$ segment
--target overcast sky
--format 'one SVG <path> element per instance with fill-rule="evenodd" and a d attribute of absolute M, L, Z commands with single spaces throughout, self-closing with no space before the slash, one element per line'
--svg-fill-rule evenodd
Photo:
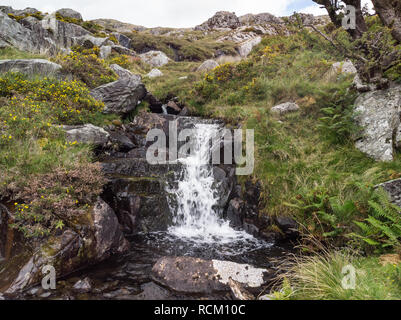
<path fill-rule="evenodd" d="M 326 11 L 321 9 L 311 0 L 194 0 L 85 0 L 1 0 L 1 5 L 9 5 L 16 9 L 22 9 L 28 7 L 33 7 L 44 12 L 52 12 L 61 8 L 71 8 L 80 12 L 85 20 L 101 18 L 109 18 L 144 26 L 149 27 L 155 27 L 159 26 L 168 27 L 193 27 L 203 22 L 213 15 L 217 11 L 230 11 L 235 12 L 238 16 L 249 13 L 256 13 L 269 12 L 277 16 L 291 15 L 295 11 L 316 14 L 326 14 Z"/>

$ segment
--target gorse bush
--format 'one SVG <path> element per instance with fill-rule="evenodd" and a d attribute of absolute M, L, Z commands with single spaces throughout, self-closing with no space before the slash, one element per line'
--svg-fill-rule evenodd
<path fill-rule="evenodd" d="M 54 61 L 61 64 L 63 68 L 62 71 L 66 74 L 70 74 L 78 80 L 82 81 L 84 83 L 90 88 L 94 88 L 107 83 L 117 80 L 117 76 L 108 66 L 103 59 L 98 58 L 99 48 L 96 47 L 92 49 L 85 49 L 78 47 L 74 47 L 69 55 L 59 55 Z"/>

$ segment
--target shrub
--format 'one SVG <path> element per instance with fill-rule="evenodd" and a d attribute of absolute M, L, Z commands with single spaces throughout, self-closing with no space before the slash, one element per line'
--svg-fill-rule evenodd
<path fill-rule="evenodd" d="M 63 68 L 62 71 L 66 74 L 71 74 L 78 80 L 82 81 L 90 88 L 94 88 L 107 83 L 117 80 L 117 76 L 107 65 L 103 59 L 97 57 L 99 50 L 96 46 L 94 49 L 86 50 L 78 47 L 74 47 L 71 53 L 65 56 L 60 55 L 55 59 L 57 63 L 61 64 Z"/>

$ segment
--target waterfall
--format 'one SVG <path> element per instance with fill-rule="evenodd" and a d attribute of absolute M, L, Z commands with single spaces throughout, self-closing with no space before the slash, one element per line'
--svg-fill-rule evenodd
<path fill-rule="evenodd" d="M 195 134 L 191 138 L 191 154 L 188 156 L 181 156 L 178 160 L 182 166 L 182 170 L 179 174 L 178 186 L 172 190 L 168 190 L 174 197 L 175 201 L 170 203 L 170 209 L 174 214 L 174 224 L 169 230 L 170 233 L 181 238 L 195 239 L 199 242 L 212 243 L 210 242 L 230 243 L 236 240 L 253 238 L 252 236 L 242 231 L 237 231 L 230 227 L 229 221 L 226 221 L 219 216 L 218 202 L 219 198 L 216 188 L 216 181 L 214 180 L 213 167 L 210 163 L 211 155 L 211 144 L 212 138 L 218 134 L 221 127 L 216 124 L 196 124 L 194 130 Z"/>

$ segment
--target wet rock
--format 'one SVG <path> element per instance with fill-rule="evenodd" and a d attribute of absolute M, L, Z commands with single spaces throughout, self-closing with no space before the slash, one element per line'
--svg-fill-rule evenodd
<path fill-rule="evenodd" d="M 75 142 L 89 144 L 93 144 L 100 147 L 106 147 L 109 140 L 110 134 L 102 128 L 95 126 L 91 124 L 87 124 L 79 126 L 64 126 L 62 127 L 66 134 L 66 138 L 68 142 Z"/>
<path fill-rule="evenodd" d="M 56 13 L 60 14 L 62 17 L 75 19 L 81 21 L 83 20 L 82 15 L 78 12 L 72 9 L 68 8 L 64 8 L 56 11 Z"/>
<path fill-rule="evenodd" d="M 170 60 L 165 53 L 164 53 L 160 51 L 150 51 L 146 53 L 140 55 L 140 57 L 144 62 L 153 66 L 154 67 L 160 67 L 166 65 Z"/>
<path fill-rule="evenodd" d="M 279 216 L 275 218 L 275 219 L 277 226 L 283 231 L 287 238 L 294 238 L 298 236 L 298 225 L 295 220 L 289 217 L 283 216 Z"/>
<path fill-rule="evenodd" d="M 82 280 L 77 281 L 74 285 L 73 288 L 73 290 L 79 293 L 86 293 L 90 292 L 92 288 L 90 279 L 87 277 Z"/>
<path fill-rule="evenodd" d="M 153 280 L 177 292 L 190 293 L 209 293 L 230 290 L 229 283 L 229 278 L 242 284 L 246 287 L 261 287 L 265 282 L 265 278 L 268 272 L 264 269 L 260 269 L 244 264 L 239 264 L 227 261 L 212 260 L 208 261 L 197 258 L 185 257 L 164 257 L 157 261 L 152 270 Z"/>
<path fill-rule="evenodd" d="M 147 75 L 147 77 L 151 78 L 155 78 L 163 76 L 163 73 L 158 69 L 152 69 Z"/>
<path fill-rule="evenodd" d="M 363 129 L 361 136 L 356 139 L 356 147 L 369 156 L 378 161 L 392 161 L 394 154 L 394 147 L 396 147 L 396 141 L 393 140 L 397 135 L 400 130 L 400 116 L 401 94 L 401 86 L 397 86 L 387 90 L 382 90 L 370 92 L 361 95 L 355 102 L 356 121 Z"/>
<path fill-rule="evenodd" d="M 294 103 L 290 102 L 287 102 L 273 107 L 271 110 L 272 113 L 280 115 L 284 115 L 289 113 L 299 111 L 300 109 L 298 105 Z"/>
<path fill-rule="evenodd" d="M 119 225 L 117 217 L 113 210 L 106 202 L 99 198 L 93 209 L 93 221 L 95 232 L 94 236 L 96 243 L 94 253 L 98 261 L 104 260 L 115 254 L 121 254 L 129 249 L 129 243 L 124 237 Z"/>
<path fill-rule="evenodd" d="M 256 37 L 246 41 L 239 46 L 238 51 L 240 55 L 240 56 L 244 58 L 248 56 L 254 47 L 259 44 L 262 40 L 263 39 L 259 36 Z"/>
<path fill-rule="evenodd" d="M 236 15 L 232 12 L 223 11 L 219 11 L 212 17 L 202 24 L 195 27 L 195 30 L 201 30 L 203 31 L 221 29 L 233 29 L 237 28 L 241 25 L 240 21 Z"/>
<path fill-rule="evenodd" d="M 210 59 L 203 62 L 197 69 L 198 72 L 206 72 L 212 70 L 220 65 L 214 60 L 212 60 Z"/>
<path fill-rule="evenodd" d="M 173 101 L 169 101 L 166 106 L 168 114 L 172 114 L 177 115 L 181 112 L 181 108 L 177 105 L 177 103 Z"/>
<path fill-rule="evenodd" d="M 170 293 L 165 289 L 152 282 L 142 284 L 141 288 L 142 292 L 134 297 L 137 300 L 166 300 L 170 297 Z"/>
<path fill-rule="evenodd" d="M 114 82 L 103 85 L 92 90 L 91 94 L 95 99 L 103 101 L 105 105 L 104 113 L 115 113 L 123 116 L 135 110 L 139 102 L 143 100 L 147 93 L 146 89 L 142 82 L 136 77 L 128 77 L 126 78 L 121 78 Z"/>

